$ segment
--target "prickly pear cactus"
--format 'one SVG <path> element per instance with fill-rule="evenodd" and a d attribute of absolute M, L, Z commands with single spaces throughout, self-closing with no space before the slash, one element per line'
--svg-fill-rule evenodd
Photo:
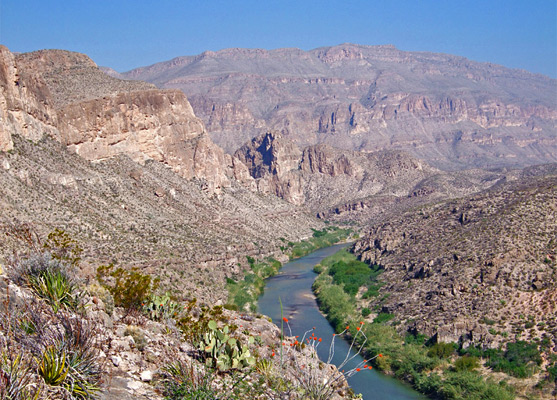
<path fill-rule="evenodd" d="M 218 329 L 215 321 L 208 322 L 209 331 L 203 335 L 198 347 L 201 352 L 202 356 L 205 360 L 206 365 L 224 371 L 232 369 L 239 369 L 255 365 L 255 357 L 251 355 L 248 345 L 242 345 L 237 339 L 229 337 L 229 329 L 226 325 L 222 330 Z M 248 343 L 254 344 L 254 338 L 249 336 Z"/>

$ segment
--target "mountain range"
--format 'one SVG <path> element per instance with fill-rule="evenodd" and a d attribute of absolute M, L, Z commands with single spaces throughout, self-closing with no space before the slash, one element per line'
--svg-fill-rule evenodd
<path fill-rule="evenodd" d="M 292 48 L 272 50 L 234 48 L 182 57 L 125 72 L 118 76 L 151 82 L 161 88 L 180 89 L 186 93 L 197 116 L 201 118 L 213 140 L 231 154 L 251 138 L 275 129 L 301 146 L 323 143 L 339 148 L 367 152 L 381 150 L 403 150 L 435 167 L 452 170 L 476 167 L 517 167 L 557 161 L 556 118 L 557 81 L 544 76 L 488 63 L 475 62 L 462 57 L 444 54 L 400 51 L 393 46 L 370 46 L 344 44 L 307 51 Z"/>

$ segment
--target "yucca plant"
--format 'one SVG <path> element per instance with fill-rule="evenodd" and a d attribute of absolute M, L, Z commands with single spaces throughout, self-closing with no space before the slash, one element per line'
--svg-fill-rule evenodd
<path fill-rule="evenodd" d="M 61 351 L 54 346 L 49 346 L 43 351 L 41 359 L 37 360 L 38 366 L 38 373 L 48 385 L 55 386 L 60 386 L 65 380 L 69 371 L 66 361 L 66 355 L 65 351 Z"/>
<path fill-rule="evenodd" d="M 78 301 L 75 295 L 76 289 L 76 285 L 72 283 L 68 276 L 61 271 L 55 271 L 47 270 L 36 276 L 29 276 L 29 283 L 30 285 L 37 295 L 47 300 L 56 314 L 62 305 L 72 309 L 77 309 Z"/>
<path fill-rule="evenodd" d="M 21 355 L 10 357 L 5 353 L 3 351 L 0 361 L 0 399 L 13 400 L 26 399 L 24 400 L 37 399 L 40 393 L 40 389 L 35 386 L 32 382 L 33 372 L 25 363 Z"/>

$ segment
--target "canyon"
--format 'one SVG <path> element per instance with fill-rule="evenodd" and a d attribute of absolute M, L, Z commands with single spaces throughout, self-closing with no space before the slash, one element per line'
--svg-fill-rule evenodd
<path fill-rule="evenodd" d="M 362 236 L 351 249 L 361 260 L 381 267 L 381 298 L 359 299 L 359 307 L 396 315 L 391 323 L 401 332 L 419 332 L 443 342 L 498 347 L 513 338 L 550 341 L 546 357 L 556 352 L 555 300 L 557 134 L 556 81 L 543 76 L 441 54 L 403 52 L 391 46 L 342 45 L 306 51 L 296 49 L 264 50 L 231 49 L 180 58 L 120 74 L 107 68 L 100 68 L 86 55 L 57 49 L 15 54 L 0 45 L 0 264 L 31 244 L 39 248 L 47 234 L 57 228 L 63 229 L 84 248 L 80 274 L 88 282 L 93 280 L 98 265 L 113 263 L 161 278 L 161 285 L 183 300 L 198 298 L 202 304 L 226 304 L 228 281 L 238 282 L 251 273 L 249 260 L 289 259 L 284 245 L 306 239 L 330 223 L 353 226 Z"/>

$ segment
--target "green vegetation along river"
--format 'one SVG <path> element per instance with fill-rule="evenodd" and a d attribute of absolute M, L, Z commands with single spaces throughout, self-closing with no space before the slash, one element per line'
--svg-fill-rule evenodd
<path fill-rule="evenodd" d="M 324 342 L 318 348 L 318 352 L 321 359 L 327 360 L 330 340 L 333 336 L 334 330 L 320 312 L 317 305 L 311 288 L 316 276 L 312 268 L 326 258 L 347 245 L 339 244 L 318 250 L 308 255 L 285 264 L 282 268 L 280 274 L 268 279 L 266 283 L 264 294 L 258 299 L 258 312 L 269 316 L 276 322 L 281 320 L 279 297 L 282 301 L 284 316 L 288 318 L 293 334 L 302 336 L 304 332 L 315 327 L 315 335 L 324 338 Z M 365 369 L 348 379 L 350 385 L 356 393 L 361 393 L 364 400 L 387 399 L 393 400 L 426 399 L 423 396 L 396 380 L 375 371 Z M 338 364 L 343 360 L 349 349 L 349 343 L 338 339 L 335 343 L 335 357 L 332 362 Z M 354 366 L 363 360 L 359 355 L 354 361 Z M 349 369 L 350 365 L 345 368 Z"/>

